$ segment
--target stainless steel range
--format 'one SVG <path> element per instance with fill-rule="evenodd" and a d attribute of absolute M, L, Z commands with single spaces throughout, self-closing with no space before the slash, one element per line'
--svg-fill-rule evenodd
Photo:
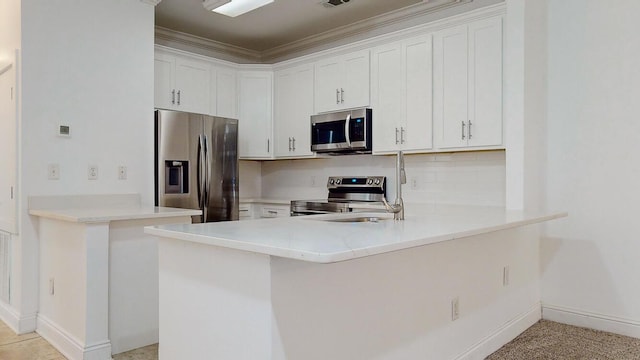
<path fill-rule="evenodd" d="M 294 216 L 318 214 L 335 213 L 360 211 L 371 211 L 371 208 L 362 207 L 363 203 L 367 205 L 378 203 L 382 204 L 386 189 L 386 177 L 382 176 L 363 176 L 359 177 L 329 177 L 327 182 L 328 196 L 327 200 L 291 200 L 291 215 Z"/>

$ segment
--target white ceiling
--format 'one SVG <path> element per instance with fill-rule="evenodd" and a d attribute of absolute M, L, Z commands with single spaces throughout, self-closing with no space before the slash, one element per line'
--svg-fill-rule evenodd
<path fill-rule="evenodd" d="M 206 10 L 202 5 L 202 0 L 163 0 L 156 6 L 155 17 L 157 26 L 189 34 L 255 51 L 261 52 L 317 35 L 341 27 L 347 26 L 355 22 L 378 17 L 413 5 L 426 3 L 435 4 L 439 0 L 351 0 L 347 3 L 331 8 L 321 5 L 322 0 L 277 0 L 273 3 L 235 18 L 231 18 Z"/>

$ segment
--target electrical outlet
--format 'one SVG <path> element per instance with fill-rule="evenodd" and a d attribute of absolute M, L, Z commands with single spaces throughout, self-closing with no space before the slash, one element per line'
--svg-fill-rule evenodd
<path fill-rule="evenodd" d="M 410 188 L 413 190 L 418 190 L 420 187 L 420 179 L 417 177 L 412 177 L 410 180 Z"/>
<path fill-rule="evenodd" d="M 503 267 L 503 286 L 508 286 L 510 281 L 509 267 L 508 265 Z"/>
<path fill-rule="evenodd" d="M 59 164 L 49 164 L 48 167 L 48 179 L 51 180 L 59 180 L 60 172 Z"/>
<path fill-rule="evenodd" d="M 49 291 L 50 295 L 54 295 L 55 293 L 55 280 L 54 278 L 50 278 L 49 281 Z"/>
<path fill-rule="evenodd" d="M 451 318 L 453 322 L 459 318 L 459 299 L 460 298 L 456 297 L 455 298 L 451 300 Z"/>
<path fill-rule="evenodd" d="M 88 170 L 88 179 L 91 180 L 97 180 L 98 178 L 98 166 L 94 165 L 89 165 Z"/>
<path fill-rule="evenodd" d="M 121 180 L 126 180 L 127 178 L 127 167 L 125 166 L 119 166 L 118 169 L 118 179 Z"/>

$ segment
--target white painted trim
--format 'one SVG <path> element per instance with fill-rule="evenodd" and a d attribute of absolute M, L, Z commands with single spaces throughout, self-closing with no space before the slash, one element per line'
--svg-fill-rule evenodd
<path fill-rule="evenodd" d="M 36 316 L 35 314 L 27 316 L 21 317 L 20 313 L 9 304 L 0 301 L 0 319 L 15 332 L 18 334 L 23 334 L 33 332 L 36 330 Z"/>
<path fill-rule="evenodd" d="M 37 328 L 36 332 L 39 334 L 52 345 L 61 353 L 70 360 L 82 360 L 86 359 L 97 360 L 112 360 L 111 353 L 111 344 L 109 340 L 100 343 L 88 345 L 83 345 L 81 341 L 68 333 L 52 321 L 44 316 L 38 314 L 37 319 Z"/>
<path fill-rule="evenodd" d="M 231 56 L 237 63 L 242 60 L 259 63 L 261 58 L 260 52 L 247 49 L 189 34 L 157 26 L 155 28 L 155 43 L 163 42 L 180 44 L 189 48 L 199 49 L 204 51 L 208 54 L 225 58 L 225 55 Z"/>
<path fill-rule="evenodd" d="M 8 304 L 4 302 L 0 301 L 0 319 L 11 328 L 14 332 L 19 333 L 19 325 L 20 321 L 19 317 L 19 313 Z"/>
<path fill-rule="evenodd" d="M 460 360 L 483 359 L 497 350 L 512 340 L 541 319 L 541 308 L 540 303 L 538 303 L 528 311 L 513 319 L 505 324 L 477 343 L 460 355 L 455 358 L 455 360 Z"/>
<path fill-rule="evenodd" d="M 597 313 L 566 307 L 549 304 L 543 304 L 542 309 L 542 318 L 548 320 L 566 324 L 614 333 L 631 337 L 640 338 L 640 321 L 632 319 L 622 318 L 604 314 Z"/>

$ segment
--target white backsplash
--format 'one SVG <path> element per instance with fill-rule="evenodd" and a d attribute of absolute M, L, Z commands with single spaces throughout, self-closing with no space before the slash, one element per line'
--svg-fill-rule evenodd
<path fill-rule="evenodd" d="M 240 198 L 262 198 L 261 190 L 262 186 L 261 181 L 261 162 L 257 161 L 240 160 L 239 163 L 239 194 Z"/>
<path fill-rule="evenodd" d="M 406 155 L 405 160 L 407 184 L 403 186 L 403 197 L 405 202 L 417 203 L 460 204 L 504 206 L 505 200 L 505 151 L 485 151 L 483 152 L 472 152 Z M 326 183 L 328 176 L 347 176 L 380 175 L 387 177 L 387 196 L 391 202 L 395 197 L 395 156 L 354 155 L 318 159 L 267 161 L 261 163 L 261 196 L 265 198 L 298 199 L 327 199 Z M 255 161 L 240 167 L 247 174 L 256 172 Z M 243 194 L 242 185 L 249 181 L 241 179 L 241 196 L 248 197 Z"/>

